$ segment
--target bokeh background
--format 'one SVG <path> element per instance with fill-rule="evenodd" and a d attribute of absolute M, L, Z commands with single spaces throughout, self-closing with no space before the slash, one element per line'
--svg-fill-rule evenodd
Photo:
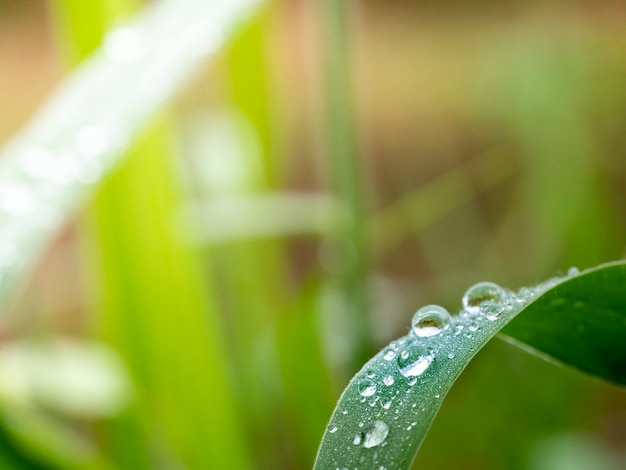
<path fill-rule="evenodd" d="M 0 468 L 146 468 L 169 469 L 222 468 L 309 469 L 334 404 L 352 374 L 387 342 L 406 333 L 413 311 L 432 302 L 457 312 L 466 287 L 485 279 L 513 289 L 625 256 L 626 221 L 626 3 L 618 1 L 492 2 L 318 1 L 267 1 L 179 96 L 148 125 L 122 163 L 59 232 L 0 318 Z M 480 353 L 452 388 L 413 468 L 460 469 L 607 470 L 624 468 L 626 457 L 626 396 L 623 391 L 531 356 L 497 339 Z M 25 124 L 49 94 L 98 45 L 109 26 L 145 6 L 140 1 L 0 0 L 0 141 L 5 141 Z"/>

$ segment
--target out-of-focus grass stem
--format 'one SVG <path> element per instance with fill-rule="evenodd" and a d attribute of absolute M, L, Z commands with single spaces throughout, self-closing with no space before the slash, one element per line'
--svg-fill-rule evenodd
<path fill-rule="evenodd" d="M 324 34 L 323 43 L 325 99 L 325 135 L 327 159 L 333 186 L 344 207 L 345 213 L 337 233 L 337 255 L 340 259 L 338 280 L 350 318 L 353 344 L 352 366 L 357 367 L 371 354 L 368 291 L 368 245 L 362 169 L 362 160 L 359 154 L 355 124 L 352 60 L 350 42 L 349 15 L 353 3 L 340 0 L 322 0 L 320 4 L 322 22 L 321 26 Z"/>

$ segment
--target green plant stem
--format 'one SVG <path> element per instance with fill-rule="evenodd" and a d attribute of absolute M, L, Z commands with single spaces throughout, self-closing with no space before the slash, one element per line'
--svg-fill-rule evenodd
<path fill-rule="evenodd" d="M 366 211 L 364 197 L 362 166 L 357 144 L 354 115 L 353 88 L 349 33 L 349 13 L 351 6 L 348 2 L 340 0 L 322 0 L 320 4 L 324 37 L 325 107 L 325 125 L 328 165 L 331 171 L 331 179 L 344 210 L 344 216 L 337 234 L 339 240 L 337 253 L 343 265 L 339 269 L 338 280 L 350 318 L 353 348 L 352 366 L 356 368 L 371 354 L 371 348 L 368 291 L 368 272 L 369 268 Z"/>

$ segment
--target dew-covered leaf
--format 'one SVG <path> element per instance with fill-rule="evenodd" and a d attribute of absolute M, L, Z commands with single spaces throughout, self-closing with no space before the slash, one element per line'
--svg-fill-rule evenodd
<path fill-rule="evenodd" d="M 516 294 L 490 282 L 481 282 L 469 288 L 462 300 L 463 307 L 458 315 L 450 315 L 441 307 L 432 305 L 421 308 L 414 316 L 409 334 L 392 342 L 367 363 L 351 381 L 338 402 L 322 440 L 314 469 L 405 469 L 409 468 L 447 392 L 465 367 L 478 351 L 503 328 L 507 336 L 528 349 L 618 384 L 626 384 L 626 288 L 626 263 L 620 262 L 603 265 L 580 273 L 574 268 L 564 278 L 553 278 L 533 288 L 522 288 Z"/>

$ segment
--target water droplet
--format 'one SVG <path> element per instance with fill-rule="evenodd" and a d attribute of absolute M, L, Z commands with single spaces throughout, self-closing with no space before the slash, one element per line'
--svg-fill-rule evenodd
<path fill-rule="evenodd" d="M 349 414 L 348 413 L 348 410 L 342 410 L 342 414 L 345 415 Z"/>
<path fill-rule="evenodd" d="M 447 354 L 447 356 L 449 359 L 453 359 L 455 356 L 456 355 L 452 352 L 451 352 Z"/>
<path fill-rule="evenodd" d="M 580 272 L 580 271 L 577 267 L 573 266 L 571 267 L 570 267 L 567 273 L 568 276 L 570 277 L 578 275 Z"/>
<path fill-rule="evenodd" d="M 385 422 L 376 420 L 363 431 L 364 438 L 363 443 L 363 447 L 368 448 L 376 447 L 382 443 L 386 438 L 389 432 L 389 427 Z"/>
<path fill-rule="evenodd" d="M 362 438 L 362 433 L 358 433 L 354 438 L 353 440 L 353 444 L 356 445 L 360 445 Z"/>
<path fill-rule="evenodd" d="M 376 375 L 374 371 L 373 370 L 369 370 L 366 372 L 366 376 L 369 378 L 374 378 Z"/>
<path fill-rule="evenodd" d="M 470 332 L 475 332 L 479 330 L 479 326 L 477 324 L 473 323 L 471 324 L 470 324 L 468 328 Z"/>
<path fill-rule="evenodd" d="M 388 401 L 383 403 L 382 406 L 385 409 L 389 409 L 391 405 L 392 401 L 390 400 Z"/>
<path fill-rule="evenodd" d="M 389 376 L 384 377 L 383 382 L 385 385 L 389 386 L 393 385 L 394 381 L 394 379 L 392 375 L 387 375 Z"/>
<path fill-rule="evenodd" d="M 417 344 L 412 344 L 407 347 L 398 357 L 397 362 L 400 372 L 406 377 L 420 376 L 429 366 L 433 359 L 432 353 L 426 348 Z"/>
<path fill-rule="evenodd" d="M 502 306 L 490 301 L 486 301 L 481 304 L 479 308 L 481 313 L 486 316 L 487 320 L 493 321 L 497 320 L 502 314 L 504 310 L 503 306 Z"/>
<path fill-rule="evenodd" d="M 389 361 L 394 359 L 396 355 L 396 353 L 392 348 L 388 348 L 387 351 L 386 349 L 383 356 L 385 360 Z"/>
<path fill-rule="evenodd" d="M 376 392 L 377 388 L 375 383 L 372 380 L 368 379 L 364 379 L 359 382 L 358 389 L 360 395 L 364 397 L 368 397 L 372 395 Z"/>
<path fill-rule="evenodd" d="M 328 431 L 331 433 L 335 433 L 338 429 L 338 427 L 333 425 L 329 425 L 328 427 Z"/>
<path fill-rule="evenodd" d="M 490 301 L 496 303 L 500 302 L 504 296 L 505 292 L 501 287 L 494 283 L 490 282 L 480 282 L 470 287 L 464 295 L 462 301 L 464 309 L 470 313 L 479 313 L 479 307 L 483 302 Z"/>
<path fill-rule="evenodd" d="M 419 337 L 429 337 L 437 334 L 448 327 L 450 322 L 450 313 L 444 308 L 437 305 L 429 305 L 419 309 L 415 314 L 412 320 L 412 332 Z"/>
<path fill-rule="evenodd" d="M 536 295 L 536 292 L 532 289 L 527 287 L 523 287 L 521 288 L 520 288 L 516 296 L 518 303 L 524 303 L 528 302 L 533 299 Z"/>

